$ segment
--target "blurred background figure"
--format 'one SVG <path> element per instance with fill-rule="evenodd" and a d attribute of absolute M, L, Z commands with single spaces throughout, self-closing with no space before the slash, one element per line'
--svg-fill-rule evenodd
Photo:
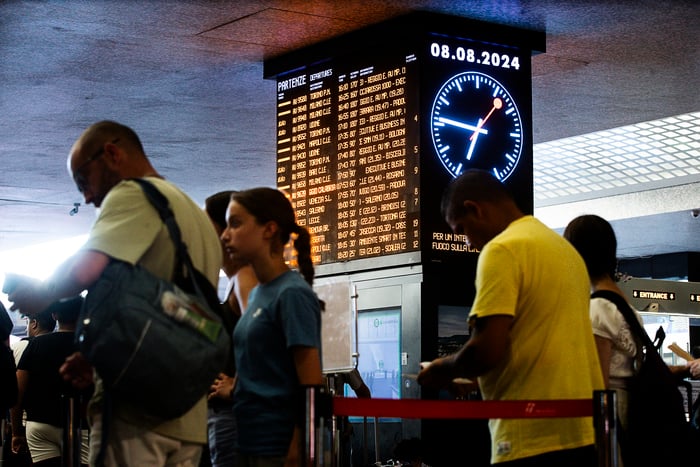
<path fill-rule="evenodd" d="M 91 387 L 78 392 L 60 376 L 59 369 L 69 355 L 76 352 L 74 332 L 83 301 L 81 295 L 73 298 L 59 300 L 37 315 L 38 320 L 42 314 L 49 314 L 58 324 L 58 329 L 54 332 L 46 333 L 32 338 L 24 351 L 17 367 L 17 375 L 19 390 L 17 403 L 12 410 L 12 447 L 15 454 L 28 447 L 34 466 L 62 467 L 63 445 L 63 431 L 68 415 L 65 409 L 68 398 L 74 398 L 80 406 L 85 406 L 92 392 Z M 83 465 L 88 465 L 89 444 L 87 422 L 82 416 L 79 421 L 81 428 L 81 452 L 74 455 L 79 456 Z M 26 426 L 22 425 L 22 411 L 26 411 Z"/>
<path fill-rule="evenodd" d="M 215 467 L 223 467 L 235 465 L 236 458 L 237 428 L 233 407 L 232 393 L 236 366 L 233 355 L 231 355 L 228 366 L 213 383 L 208 399 L 208 414 L 207 418 L 208 444 L 200 463 L 200 467 L 208 465 Z M 244 261 L 231 255 L 224 251 L 222 269 L 228 280 L 227 286 L 222 298 L 226 312 L 224 316 L 227 331 L 232 335 L 234 328 L 247 304 L 248 294 L 257 283 L 257 279 L 251 266 Z M 233 191 L 221 191 L 205 199 L 205 210 L 211 220 L 218 235 L 221 235 L 226 226 L 226 213 Z"/>
<path fill-rule="evenodd" d="M 13 356 L 9 346 L 9 337 L 13 328 L 13 322 L 3 304 L 0 303 L 0 381 L 0 408 L 3 414 L 15 403 L 17 396 L 17 384 L 15 372 L 16 369 Z"/>
<path fill-rule="evenodd" d="M 46 334 L 54 331 L 56 327 L 56 320 L 51 313 L 40 313 L 40 314 L 27 318 L 27 335 L 11 345 L 16 365 L 18 365 L 21 357 L 30 340 L 36 336 Z"/>
<path fill-rule="evenodd" d="M 3 304 L 0 302 L 0 418 L 0 422 L 2 449 L 3 454 L 2 459 L 6 459 L 6 455 L 9 455 L 8 448 L 10 439 L 8 435 L 10 432 L 8 428 L 9 410 L 16 403 L 18 392 L 18 387 L 16 375 L 16 368 L 13 356 L 9 346 L 9 337 L 13 328 L 13 322 Z"/>

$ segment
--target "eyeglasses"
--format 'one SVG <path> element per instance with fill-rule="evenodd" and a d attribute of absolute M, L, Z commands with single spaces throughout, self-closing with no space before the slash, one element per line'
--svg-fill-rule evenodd
<path fill-rule="evenodd" d="M 105 143 L 103 143 L 100 149 L 88 158 L 74 170 L 74 180 L 78 189 L 80 193 L 83 193 L 86 187 L 87 181 L 85 176 L 79 173 L 92 162 L 96 160 L 102 156 L 105 152 Z M 117 138 L 108 143 L 115 144 L 120 140 Z"/>

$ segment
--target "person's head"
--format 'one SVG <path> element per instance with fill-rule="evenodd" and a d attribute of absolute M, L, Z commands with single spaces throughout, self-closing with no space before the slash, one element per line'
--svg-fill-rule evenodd
<path fill-rule="evenodd" d="M 206 198 L 205 203 L 205 210 L 212 222 L 218 234 L 220 235 L 226 227 L 226 215 L 229 204 L 231 200 L 231 195 L 235 192 L 232 190 L 227 190 L 218 192 Z"/>
<path fill-rule="evenodd" d="M 82 296 L 74 296 L 76 297 L 62 299 L 55 302 L 46 309 L 44 313 L 50 314 L 59 323 L 59 327 L 64 326 L 74 326 L 78 319 L 84 300 Z"/>
<path fill-rule="evenodd" d="M 231 195 L 236 191 L 226 190 L 214 194 L 205 199 L 205 211 L 209 217 L 219 237 L 221 236 L 226 227 L 226 215 L 229 204 L 231 200 Z M 230 254 L 226 249 L 222 242 L 222 246 L 224 250 L 223 269 L 227 276 L 232 277 L 247 262 L 238 256 Z"/>
<path fill-rule="evenodd" d="M 28 336 L 32 337 L 53 332 L 56 327 L 56 320 L 51 313 L 47 309 L 29 318 L 27 332 Z"/>
<path fill-rule="evenodd" d="M 454 233 L 466 236 L 469 244 L 480 250 L 489 241 L 504 230 L 512 221 L 523 215 L 513 199 L 507 187 L 487 171 L 472 169 L 466 171 L 458 177 L 451 181 L 443 193 L 441 204 L 441 214 Z"/>
<path fill-rule="evenodd" d="M 617 243 L 614 230 L 608 221 L 597 215 L 583 215 L 575 218 L 566 226 L 563 235 L 574 247 L 579 253 L 585 262 L 590 280 L 608 277 L 615 280 L 617 265 L 617 259 L 616 255 Z"/>
<path fill-rule="evenodd" d="M 295 213 L 290 202 L 282 192 L 274 188 L 260 187 L 232 193 L 227 213 L 227 226 L 222 235 L 226 249 L 230 254 L 239 255 L 245 260 L 253 263 L 257 257 L 266 256 L 283 257 L 285 246 L 295 233 L 294 246 L 297 251 L 297 259 L 300 272 L 309 284 L 313 283 L 314 270 L 311 258 L 310 232 L 296 223 Z"/>
<path fill-rule="evenodd" d="M 98 208 L 107 194 L 114 186 L 124 179 L 144 176 L 154 171 L 147 158 L 140 140 L 136 133 L 129 127 L 113 121 L 101 121 L 92 125 L 84 131 L 72 147 L 67 162 L 69 173 L 74 180 L 79 191 L 83 194 L 86 204 L 92 203 Z"/>

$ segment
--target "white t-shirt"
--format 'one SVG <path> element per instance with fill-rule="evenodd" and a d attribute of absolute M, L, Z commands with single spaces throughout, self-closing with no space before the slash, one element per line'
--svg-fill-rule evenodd
<path fill-rule="evenodd" d="M 617 308 L 615 304 L 604 298 L 593 298 L 590 303 L 590 315 L 594 335 L 610 340 L 612 345 L 609 375 L 612 378 L 625 378 L 634 375 L 633 363 L 637 350 L 636 345 L 628 324 L 622 314 Z M 642 319 L 638 312 L 634 310 L 638 319 L 642 324 Z"/>
<path fill-rule="evenodd" d="M 15 365 L 17 366 L 21 357 L 29 342 L 28 338 L 15 341 L 10 344 L 11 351 L 12 350 L 15 361 Z"/>

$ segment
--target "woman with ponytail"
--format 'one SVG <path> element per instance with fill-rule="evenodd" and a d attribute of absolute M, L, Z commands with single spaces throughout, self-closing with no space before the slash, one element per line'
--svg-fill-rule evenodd
<path fill-rule="evenodd" d="M 304 418 L 304 386 L 324 384 L 321 366 L 321 311 L 319 301 L 311 286 L 314 277 L 309 231 L 297 224 L 292 205 L 281 191 L 270 188 L 255 188 L 233 193 L 226 216 L 227 225 L 221 237 L 227 252 L 249 261 L 260 283 L 250 293 L 247 307 L 234 331 L 234 350 L 237 372 L 237 380 L 234 392 L 234 409 L 239 429 L 238 441 L 239 467 L 299 466 L 299 437 Z M 299 272 L 291 269 L 285 261 L 285 245 L 293 238 Z"/>

